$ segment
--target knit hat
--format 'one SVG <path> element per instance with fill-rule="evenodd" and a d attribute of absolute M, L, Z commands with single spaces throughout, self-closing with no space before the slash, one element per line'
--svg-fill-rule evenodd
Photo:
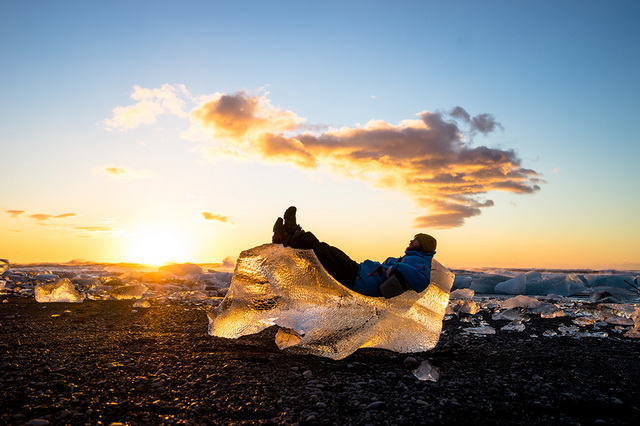
<path fill-rule="evenodd" d="M 437 242 L 435 238 L 427 234 L 421 233 L 414 236 L 419 241 L 423 251 L 427 253 L 431 253 L 436 251 Z"/>

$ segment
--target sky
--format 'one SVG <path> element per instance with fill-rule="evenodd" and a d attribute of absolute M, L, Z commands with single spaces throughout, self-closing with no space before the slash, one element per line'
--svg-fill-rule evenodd
<path fill-rule="evenodd" d="M 452 268 L 545 268 L 640 269 L 640 139 L 640 3 L 634 0 L 598 1 L 260 1 L 38 1 L 0 0 L 0 183 L 0 256 L 14 263 L 88 261 L 160 263 L 164 262 L 233 263 L 242 250 L 270 242 L 274 220 L 290 205 L 297 206 L 300 225 L 359 261 L 401 255 L 415 233 L 429 233 L 438 240 L 437 260 Z"/>

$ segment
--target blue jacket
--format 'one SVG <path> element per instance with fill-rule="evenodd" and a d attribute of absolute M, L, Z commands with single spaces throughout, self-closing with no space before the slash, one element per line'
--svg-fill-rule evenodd
<path fill-rule="evenodd" d="M 359 265 L 359 269 L 355 284 L 352 289 L 357 292 L 368 296 L 381 297 L 379 287 L 386 279 L 386 269 L 391 268 L 391 273 L 399 273 L 404 278 L 410 289 L 419 292 L 423 291 L 429 285 L 430 281 L 431 264 L 435 252 L 427 253 L 416 251 L 407 251 L 404 256 L 397 258 L 387 258 L 383 264 L 370 260 L 366 260 Z"/>

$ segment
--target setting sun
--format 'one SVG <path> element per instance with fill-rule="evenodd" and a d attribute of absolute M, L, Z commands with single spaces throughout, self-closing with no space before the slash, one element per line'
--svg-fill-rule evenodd
<path fill-rule="evenodd" d="M 132 234 L 132 240 L 129 247 L 129 255 L 127 260 L 133 262 L 154 265 L 159 265 L 170 262 L 186 262 L 189 258 L 189 250 L 185 235 L 177 229 L 164 225 L 154 225 L 156 226 L 146 228 L 136 233 Z"/>

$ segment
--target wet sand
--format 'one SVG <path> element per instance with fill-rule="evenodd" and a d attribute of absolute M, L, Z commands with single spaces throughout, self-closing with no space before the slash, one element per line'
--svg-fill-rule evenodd
<path fill-rule="evenodd" d="M 487 336 L 468 335 L 460 330 L 470 325 L 455 317 L 444 322 L 444 333 L 434 351 L 412 354 L 399 354 L 383 350 L 360 350 L 342 361 L 292 354 L 278 350 L 273 341 L 274 329 L 233 341 L 207 336 L 206 307 L 172 305 L 132 308 L 133 301 L 87 301 L 81 304 L 39 304 L 32 299 L 10 298 L 0 305 L 0 406 L 0 424 L 195 424 L 481 424 L 545 425 L 554 424 L 636 424 L 640 415 L 640 341 L 617 336 L 605 338 L 543 337 L 543 332 L 571 322 L 566 318 L 543 319 L 533 314 L 525 332 L 501 332 Z M 411 373 L 424 359 L 440 369 L 439 382 L 420 381 Z M 497 329 L 507 322 L 493 320 L 487 313 L 483 318 Z"/>

